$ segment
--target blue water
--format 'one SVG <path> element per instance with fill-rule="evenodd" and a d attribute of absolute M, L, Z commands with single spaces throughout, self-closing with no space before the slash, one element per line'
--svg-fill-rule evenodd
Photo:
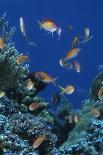
<path fill-rule="evenodd" d="M 88 93 L 79 92 L 75 91 L 73 95 L 68 95 L 68 99 L 72 102 L 75 107 L 79 107 L 82 100 L 88 98 L 92 81 L 92 80 L 98 72 L 98 65 L 102 64 L 103 55 L 102 51 L 103 45 L 103 21 L 102 17 L 103 13 L 103 4 L 102 0 L 97 1 L 95 0 L 36 0 L 0 0 L 0 15 L 1 17 L 5 11 L 7 14 L 7 20 L 9 20 L 11 26 L 15 26 L 17 30 L 14 37 L 13 36 L 13 41 L 16 42 L 16 48 L 21 52 L 29 54 L 30 64 L 30 68 L 31 72 L 39 71 L 43 71 L 49 74 L 54 77 L 58 77 L 57 81 L 60 85 L 65 86 L 68 84 L 73 84 L 75 88 L 80 89 L 86 90 Z M 67 71 L 59 66 L 59 59 L 63 57 L 71 47 L 71 43 L 74 36 L 83 36 L 84 30 L 85 27 L 89 27 L 91 34 L 95 37 L 84 46 L 82 46 L 82 49 L 76 60 L 78 60 L 81 65 L 82 71 L 78 74 L 73 71 Z M 45 36 L 45 32 L 41 30 L 38 25 L 37 20 L 42 20 L 47 18 L 52 19 L 62 28 L 61 40 L 60 38 L 59 42 L 56 33 L 53 38 L 50 34 Z M 24 40 L 20 31 L 19 26 L 19 19 L 21 15 L 24 19 L 27 33 L 30 40 L 38 44 L 38 47 L 29 46 Z M 50 101 L 55 91 L 59 90 L 51 84 L 46 89 L 38 94 L 45 98 L 45 100 Z M 73 25 L 73 30 L 71 33 L 68 28 L 69 24 Z"/>

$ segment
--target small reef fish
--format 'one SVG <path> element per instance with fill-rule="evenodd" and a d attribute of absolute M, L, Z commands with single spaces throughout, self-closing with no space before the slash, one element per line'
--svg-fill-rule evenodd
<path fill-rule="evenodd" d="M 31 74 L 30 72 L 24 80 L 26 80 L 30 79 L 33 83 L 35 88 L 36 88 L 36 92 L 38 92 L 42 91 L 46 88 L 48 84 L 43 82 L 39 80 L 35 77 L 35 72 L 31 72 Z"/>
<path fill-rule="evenodd" d="M 46 136 L 39 136 L 35 141 L 33 144 L 33 148 L 35 149 L 39 147 L 43 142 L 45 140 Z"/>
<path fill-rule="evenodd" d="M 96 108 L 92 108 L 91 111 L 92 115 L 97 118 L 101 115 L 100 111 Z"/>
<path fill-rule="evenodd" d="M 17 57 L 16 62 L 18 64 L 24 63 L 24 62 L 28 60 L 28 56 L 24 55 L 19 55 L 21 56 Z"/>
<path fill-rule="evenodd" d="M 74 118 L 72 114 L 71 113 L 68 117 L 69 122 L 71 125 L 74 121 Z"/>
<path fill-rule="evenodd" d="M 38 108 L 40 107 L 38 106 L 40 106 L 38 102 L 34 102 L 30 104 L 29 109 L 30 111 L 34 111 L 35 110 Z"/>
<path fill-rule="evenodd" d="M 34 86 L 34 84 L 29 78 L 27 81 L 27 86 L 25 87 L 29 90 L 32 90 Z"/>
<path fill-rule="evenodd" d="M 74 37 L 72 44 L 72 48 L 79 44 L 79 39 L 76 35 L 76 37 Z"/>
<path fill-rule="evenodd" d="M 81 122 L 80 121 L 80 115 L 78 114 L 74 116 L 74 121 L 77 123 Z"/>
<path fill-rule="evenodd" d="M 36 71 L 35 76 L 37 79 L 42 81 L 46 83 L 51 83 L 55 84 L 56 79 L 57 81 L 57 77 L 55 78 L 53 78 L 46 73 L 42 72 L 37 72 Z"/>
<path fill-rule="evenodd" d="M 92 39 L 93 38 L 93 34 L 92 36 L 90 36 L 90 32 L 89 28 L 85 28 L 85 30 L 84 28 L 85 34 L 83 38 L 83 42 L 82 40 L 81 43 L 85 43 Z"/>
<path fill-rule="evenodd" d="M 60 95 L 57 91 L 53 96 L 52 98 L 52 102 L 56 104 L 60 102 Z"/>
<path fill-rule="evenodd" d="M 59 38 L 58 38 L 59 40 L 61 35 L 61 31 L 62 31 L 60 27 L 57 26 L 53 20 L 47 19 L 42 21 L 40 21 L 42 22 L 38 21 L 40 28 L 45 29 L 43 30 L 50 32 L 47 34 L 51 33 L 52 34 L 52 38 L 55 31 L 56 32 L 57 32 Z"/>
<path fill-rule="evenodd" d="M 79 53 L 81 49 L 82 48 L 74 48 L 69 51 L 64 59 L 65 61 L 66 59 L 66 61 L 71 59 L 77 56 Z"/>
<path fill-rule="evenodd" d="M 5 92 L 1 91 L 0 92 L 0 98 L 4 97 L 5 96 Z"/>
<path fill-rule="evenodd" d="M 20 17 L 20 30 L 24 38 L 27 39 L 26 28 L 25 30 L 25 25 L 23 17 Z"/>
<path fill-rule="evenodd" d="M 57 86 L 61 89 L 61 93 L 59 94 L 63 95 L 64 93 L 68 94 L 72 94 L 73 93 L 75 89 L 74 86 L 70 85 L 67 85 L 64 89 L 62 86 L 58 85 Z"/>
<path fill-rule="evenodd" d="M 25 23 L 23 17 L 20 17 L 20 30 L 25 40 L 26 42 L 27 40 L 28 45 L 34 46 L 37 47 L 37 45 L 33 42 L 29 41 L 27 35 L 25 27 Z"/>
<path fill-rule="evenodd" d="M 66 69 L 73 69 L 73 67 L 72 63 L 70 63 L 64 60 L 65 59 L 60 59 L 59 62 L 60 66 Z"/>
<path fill-rule="evenodd" d="M 4 42 L 2 38 L 0 36 L 0 49 L 3 49 L 4 47 Z"/>
<path fill-rule="evenodd" d="M 80 73 L 81 69 L 81 68 L 80 64 L 76 61 L 74 61 L 74 63 L 75 69 L 77 73 Z"/>

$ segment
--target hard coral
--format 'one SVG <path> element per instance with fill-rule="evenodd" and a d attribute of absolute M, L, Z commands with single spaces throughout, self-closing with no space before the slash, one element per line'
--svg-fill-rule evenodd
<path fill-rule="evenodd" d="M 28 72 L 28 65 L 21 65 L 23 64 L 18 65 L 16 62 L 17 57 L 19 56 L 19 52 L 15 49 L 14 45 L 10 44 L 6 44 L 4 48 L 0 50 L 0 90 L 4 91 L 12 87 L 15 88 L 15 87 L 19 87 L 22 82 L 22 78 L 24 78 Z"/>
<path fill-rule="evenodd" d="M 18 134 L 21 137 L 26 140 L 28 140 L 28 142 L 32 145 L 34 140 L 36 140 L 34 139 L 41 135 L 45 135 L 47 137 L 45 141 L 44 140 L 44 144 L 39 147 L 42 147 L 43 145 L 43 150 L 45 150 L 45 152 L 49 150 L 54 146 L 55 146 L 55 144 L 57 140 L 57 139 L 56 135 L 52 133 L 52 128 L 46 124 L 45 120 L 41 117 L 36 117 L 28 113 L 24 114 L 18 113 L 20 114 L 15 114 L 10 118 L 9 123 L 12 128 L 13 129 L 11 129 L 14 134 Z"/>
<path fill-rule="evenodd" d="M 15 87 L 19 87 L 19 85 L 20 85 L 23 78 L 26 77 L 26 76 L 28 72 L 28 65 L 26 65 L 20 64 L 20 65 L 16 63 L 16 60 L 19 55 L 19 53 L 15 48 L 14 44 L 13 43 L 9 43 L 9 42 L 11 39 L 14 33 L 15 29 L 16 28 L 12 28 L 10 29 L 12 30 L 8 31 L 9 26 L 7 21 L 5 21 L 6 14 L 4 14 L 0 19 L 0 28 L 2 35 L 3 40 L 5 44 L 4 43 L 4 47 L 0 49 L 0 90 L 4 91 L 12 87 L 15 88 Z"/>
<path fill-rule="evenodd" d="M 101 72 L 98 74 L 97 75 L 93 81 L 92 84 L 91 94 L 93 99 L 98 100 L 99 99 L 98 94 L 100 88 L 103 87 L 103 72 Z"/>

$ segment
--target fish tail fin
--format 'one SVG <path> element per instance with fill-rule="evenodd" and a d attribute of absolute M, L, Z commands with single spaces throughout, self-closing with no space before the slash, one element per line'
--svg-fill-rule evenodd
<path fill-rule="evenodd" d="M 41 30 L 42 27 L 42 23 L 38 20 L 37 21 L 38 24 Z"/>
<path fill-rule="evenodd" d="M 60 40 L 62 30 L 61 27 L 58 27 L 57 32 L 58 36 L 58 40 Z"/>
<path fill-rule="evenodd" d="M 35 43 L 31 41 L 29 41 L 28 44 L 29 45 L 36 47 L 37 47 L 39 46 Z"/>
<path fill-rule="evenodd" d="M 59 77 L 55 77 L 53 80 L 54 87 L 55 85 L 56 87 L 56 81 L 58 78 Z"/>
<path fill-rule="evenodd" d="M 65 92 L 65 88 L 61 87 L 63 86 L 57 85 L 61 90 L 60 96 L 61 94 L 62 96 Z"/>

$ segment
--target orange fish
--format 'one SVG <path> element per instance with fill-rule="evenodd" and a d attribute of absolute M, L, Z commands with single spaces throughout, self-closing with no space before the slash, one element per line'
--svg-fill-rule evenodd
<path fill-rule="evenodd" d="M 3 49 L 4 47 L 4 42 L 2 38 L 0 36 L 0 49 Z"/>
<path fill-rule="evenodd" d="M 38 106 L 40 106 L 38 102 L 34 102 L 30 104 L 32 105 L 29 106 L 29 110 L 32 111 L 36 110 L 36 109 L 40 107 Z"/>
<path fill-rule="evenodd" d="M 51 83 L 55 84 L 55 82 L 57 78 L 53 78 L 46 73 L 42 72 L 37 72 L 36 71 L 35 76 L 37 79 L 42 81 L 46 83 Z"/>
<path fill-rule="evenodd" d="M 46 136 L 39 136 L 35 141 L 33 144 L 33 148 L 35 149 L 39 147 L 43 142 L 45 140 Z"/>
<path fill-rule="evenodd" d="M 32 90 L 34 85 L 34 84 L 29 78 L 27 81 L 27 86 L 25 87 L 29 90 Z"/>
<path fill-rule="evenodd" d="M 19 55 L 21 56 L 17 57 L 16 62 L 18 64 L 24 63 L 24 62 L 28 60 L 28 56 L 24 55 Z"/>
<path fill-rule="evenodd" d="M 75 89 L 74 86 L 71 85 L 67 85 L 64 89 L 62 86 L 58 85 L 57 85 L 61 90 L 61 95 L 65 93 L 68 94 L 72 94 L 73 93 Z"/>
<path fill-rule="evenodd" d="M 57 26 L 53 20 L 47 19 L 45 20 L 41 21 L 43 22 L 38 21 L 40 28 L 42 28 L 50 33 L 47 34 L 51 33 L 52 35 L 53 38 L 53 33 L 56 32 L 57 32 L 59 38 L 60 40 L 61 32 L 61 28 Z"/>
<path fill-rule="evenodd" d="M 81 69 L 81 68 L 80 64 L 76 61 L 74 63 L 76 72 L 79 73 L 80 73 Z"/>
<path fill-rule="evenodd" d="M 77 56 L 81 49 L 82 48 L 74 48 L 69 51 L 64 59 L 65 60 L 69 60 Z"/>

